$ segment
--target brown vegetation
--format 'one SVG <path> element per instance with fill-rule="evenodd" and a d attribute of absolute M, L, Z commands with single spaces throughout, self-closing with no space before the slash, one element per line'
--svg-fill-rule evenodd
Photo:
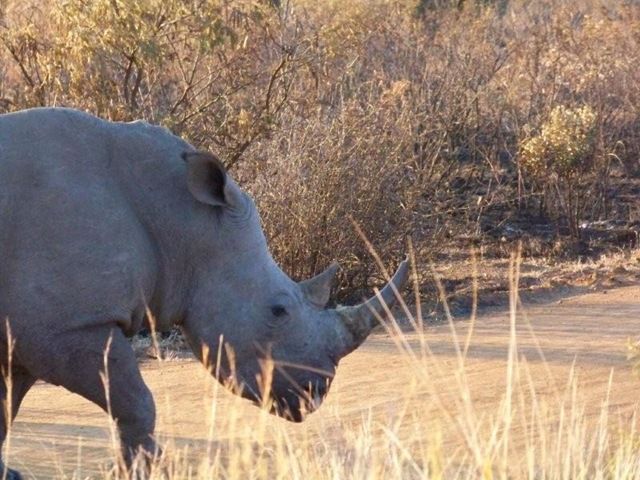
<path fill-rule="evenodd" d="M 341 2 L 222 0 L 112 0 L 26 1 L 8 0 L 0 13 L 0 112 L 42 105 L 74 106 L 114 120 L 146 119 L 164 125 L 200 147 L 217 152 L 244 186 L 256 196 L 275 257 L 293 277 L 308 277 L 336 258 L 346 267 L 341 286 L 345 294 L 372 281 L 376 270 L 352 223 L 359 225 L 385 259 L 398 258 L 405 249 L 405 237 L 410 237 L 421 259 L 472 245 L 490 246 L 524 238 L 526 254 L 549 254 L 588 252 L 593 231 L 582 223 L 604 220 L 625 232 L 638 221 L 637 184 L 640 132 L 640 7 L 634 2 L 599 3 L 563 0 L 521 1 L 479 1 L 357 0 Z M 558 122 L 558 112 L 589 112 L 588 132 L 567 120 Z M 565 139 L 561 148 L 575 148 L 577 152 L 560 151 L 554 136 Z M 570 172 L 561 165 L 569 157 L 572 165 Z"/>

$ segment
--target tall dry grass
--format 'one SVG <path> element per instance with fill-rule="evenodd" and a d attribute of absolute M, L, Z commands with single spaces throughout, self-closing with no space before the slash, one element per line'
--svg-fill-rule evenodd
<path fill-rule="evenodd" d="M 402 327 L 390 310 L 381 322 L 394 343 L 403 369 L 412 373 L 402 392 L 388 392 L 396 397 L 395 410 L 382 421 L 370 411 L 363 413 L 359 421 L 337 419 L 337 425 L 322 425 L 293 437 L 290 430 L 273 424 L 264 411 L 259 425 L 244 426 L 242 416 L 226 411 L 222 420 L 217 406 L 221 387 L 214 387 L 208 421 L 222 425 L 222 431 L 212 430 L 206 454 L 190 457 L 188 449 L 172 451 L 169 457 L 158 462 L 150 478 L 230 478 L 410 478 L 423 479 L 454 478 L 575 479 L 580 478 L 623 479 L 640 478 L 640 460 L 637 455 L 638 437 L 635 417 L 617 416 L 611 403 L 611 384 L 597 406 L 586 405 L 576 370 L 572 366 L 564 380 L 556 377 L 546 363 L 544 351 L 538 346 L 539 358 L 547 367 L 547 379 L 535 378 L 526 359 L 518 353 L 519 337 L 524 333 L 536 336 L 518 298 L 519 256 L 513 255 L 510 273 L 509 341 L 506 356 L 503 360 L 504 380 L 494 385 L 493 400 L 489 409 L 473 393 L 467 356 L 473 340 L 475 319 L 473 315 L 466 335 L 461 335 L 452 317 L 448 316 L 451 341 L 455 352 L 453 368 L 433 354 L 419 309 L 415 314 L 403 301 L 401 316 L 407 315 L 411 328 Z M 448 377 L 456 388 L 444 395 L 434 387 L 442 377 Z M 122 478 L 117 474 L 107 474 L 107 478 Z M 217 443 L 217 436 L 231 440 Z M 419 296 L 418 286 L 414 283 L 414 293 Z"/>
<path fill-rule="evenodd" d="M 450 341 L 455 353 L 452 361 L 444 361 L 431 351 L 429 334 L 419 316 L 403 306 L 412 328 L 401 327 L 392 314 L 382 321 L 386 331 L 395 344 L 395 367 L 411 373 L 401 392 L 388 392 L 394 397 L 393 409 L 384 416 L 366 410 L 357 418 L 339 413 L 344 405 L 334 404 L 330 421 L 313 423 L 298 431 L 287 428 L 286 422 L 275 422 L 265 410 L 261 412 L 257 422 L 247 424 L 240 398 L 222 411 L 219 406 L 224 389 L 215 382 L 209 393 L 209 407 L 200 413 L 209 430 L 209 438 L 195 447 L 186 446 L 169 436 L 159 437 L 166 450 L 162 458 L 153 460 L 151 474 L 146 473 L 146 459 L 139 458 L 134 465 L 134 478 L 166 479 L 255 478 L 344 479 L 380 478 L 451 479 L 503 478 L 520 479 L 640 479 L 640 459 L 636 453 L 639 440 L 635 416 L 617 414 L 611 383 L 597 405 L 585 403 L 582 384 L 573 366 L 563 379 L 552 373 L 541 348 L 537 352 L 547 375 L 532 374 L 531 365 L 519 352 L 519 337 L 534 333 L 518 299 L 517 288 L 519 263 L 514 255 L 512 265 L 508 347 L 502 362 L 503 379 L 491 383 L 490 403 L 473 391 L 475 382 L 468 355 L 474 337 L 473 318 L 465 336 L 449 316 Z M 131 476 L 114 466 L 120 462 L 116 427 L 111 424 L 112 459 L 105 460 L 100 478 L 120 480 Z M 75 473 L 61 469 L 59 478 L 84 478 L 86 466 L 80 454 Z M 442 392 L 437 389 L 443 378 L 455 387 Z M 108 389 L 108 373 L 104 383 Z"/>

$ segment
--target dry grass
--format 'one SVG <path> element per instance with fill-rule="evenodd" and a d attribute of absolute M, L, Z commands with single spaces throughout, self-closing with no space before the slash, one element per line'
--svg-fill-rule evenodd
<path fill-rule="evenodd" d="M 505 357 L 494 360 L 502 369 L 502 378 L 478 384 L 478 373 L 469 354 L 474 338 L 473 317 L 463 332 L 450 320 L 447 347 L 454 354 L 446 361 L 433 352 L 432 334 L 425 330 L 419 317 L 410 314 L 413 331 L 403 331 L 392 316 L 383 322 L 396 350 L 389 353 L 388 368 L 412 372 L 402 377 L 411 380 L 394 393 L 394 399 L 384 414 L 363 411 L 359 417 L 346 414 L 364 391 L 334 392 L 344 403 L 332 403 L 331 422 L 314 421 L 295 431 L 284 422 L 275 422 L 264 410 L 247 424 L 244 401 L 234 398 L 229 402 L 228 394 L 216 383 L 206 392 L 201 422 L 209 426 L 207 438 L 188 443 L 168 437 L 159 438 L 166 447 L 164 458 L 154 460 L 152 472 L 148 476 L 141 467 L 135 478 L 171 479 L 308 478 L 320 479 L 401 478 L 452 478 L 575 479 L 580 478 L 625 479 L 640 478 L 636 409 L 619 411 L 616 391 L 612 390 L 611 377 L 598 398 L 587 394 L 577 367 L 567 368 L 563 376 L 549 363 L 516 294 L 519 265 L 514 259 L 511 266 L 511 301 Z M 100 478 L 117 479 L 128 478 L 123 473 L 109 467 L 117 460 L 118 444 L 114 425 L 111 431 L 113 460 L 105 462 Z M 82 457 L 79 449 L 78 464 L 74 478 L 82 478 Z M 520 343 L 527 336 L 527 360 Z M 69 478 L 68 467 L 60 471 L 60 478 Z M 364 380 L 363 390 L 375 388 Z M 451 387 L 440 390 L 443 380 Z M 478 388 L 489 389 L 479 395 Z M 176 438 L 185 436 L 179 429 Z M 219 408 L 225 398 L 225 409 Z"/>
<path fill-rule="evenodd" d="M 547 257 L 530 256 L 522 261 L 519 283 L 519 294 L 530 303 L 544 303 L 564 297 L 638 284 L 640 280 L 640 252 L 636 249 L 622 249 L 591 258 L 558 260 L 551 263 Z M 477 266 L 475 270 L 468 267 L 474 262 L 474 253 L 452 255 L 450 261 L 436 264 L 435 269 L 442 282 L 447 300 L 455 313 L 467 316 L 472 310 L 474 298 L 478 301 L 480 309 L 501 308 L 508 304 L 508 295 L 510 287 L 508 280 L 510 260 L 492 255 L 485 256 L 475 252 Z M 428 322 L 443 320 L 443 311 L 436 287 L 431 278 L 422 281 L 421 296 L 425 310 L 425 318 Z"/>
<path fill-rule="evenodd" d="M 178 330 L 174 328 L 166 337 L 157 333 L 151 333 L 145 336 L 137 335 L 132 338 L 131 344 L 138 358 L 143 359 L 155 359 L 163 361 L 169 361 L 184 358 L 184 353 L 189 348 L 187 342 Z"/>
<path fill-rule="evenodd" d="M 640 462 L 636 454 L 639 440 L 635 416 L 617 415 L 611 405 L 611 383 L 598 405 L 586 404 L 582 398 L 581 384 L 573 367 L 564 381 L 553 375 L 526 316 L 519 314 L 518 282 L 521 262 L 513 256 L 511 264 L 510 331 L 506 357 L 503 361 L 504 379 L 491 394 L 493 408 L 488 410 L 471 392 L 467 356 L 473 337 L 473 318 L 465 336 L 459 334 L 451 316 L 449 326 L 455 354 L 453 372 L 454 394 L 442 395 L 435 387 L 435 380 L 452 374 L 441 370 L 444 364 L 433 355 L 422 320 L 403 307 L 414 330 L 408 335 L 391 314 L 383 324 L 395 344 L 401 367 L 413 373 L 410 384 L 406 385 L 384 423 L 365 413 L 359 422 L 349 421 L 333 427 L 342 433 L 327 435 L 315 430 L 294 439 L 286 429 L 274 428 L 264 411 L 259 426 L 244 426 L 239 415 L 227 412 L 223 420 L 217 419 L 218 387 L 214 388 L 209 422 L 222 424 L 222 431 L 211 431 L 207 456 L 193 459 L 188 450 L 174 449 L 171 455 L 156 463 L 150 478 L 231 478 L 530 478 L 594 478 L 627 479 L 640 477 Z M 533 377 L 528 361 L 520 355 L 518 338 L 525 332 L 533 335 L 540 359 L 546 364 L 548 377 L 544 379 Z M 237 439 L 230 443 L 216 442 L 218 437 Z M 238 440 L 237 430 L 244 432 L 242 440 Z M 118 474 L 108 474 L 107 478 L 120 478 Z"/>

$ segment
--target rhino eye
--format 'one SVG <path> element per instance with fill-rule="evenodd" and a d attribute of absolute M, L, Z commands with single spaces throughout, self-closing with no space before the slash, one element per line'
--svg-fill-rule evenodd
<path fill-rule="evenodd" d="M 277 317 L 281 317 L 286 315 L 287 313 L 286 308 L 280 305 L 276 305 L 272 307 L 271 306 L 271 311 L 274 316 Z"/>

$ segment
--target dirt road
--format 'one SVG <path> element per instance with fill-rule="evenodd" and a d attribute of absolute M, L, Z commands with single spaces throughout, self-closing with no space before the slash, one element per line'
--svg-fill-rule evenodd
<path fill-rule="evenodd" d="M 639 379 L 633 376 L 625 356 L 627 339 L 640 335 L 640 287 L 629 287 L 602 293 L 595 293 L 546 305 L 526 307 L 517 317 L 518 358 L 526 361 L 526 371 L 541 396 L 561 395 L 573 364 L 581 385 L 580 399 L 585 401 L 585 416 L 596 416 L 606 395 L 612 370 L 611 407 L 624 418 L 638 410 Z M 426 339 L 431 352 L 429 382 L 414 384 L 416 373 L 388 335 L 375 335 L 361 348 L 342 362 L 333 389 L 323 407 L 302 424 L 294 425 L 268 417 L 269 425 L 287 430 L 291 436 L 320 435 L 326 438 L 345 433 L 336 431 L 350 421 L 355 425 L 368 415 L 385 423 L 396 414 L 402 398 L 411 398 L 402 408 L 419 409 L 422 416 L 442 416 L 442 409 L 451 408 L 453 417 L 460 391 L 455 374 L 459 364 L 449 325 L 427 328 Z M 109 455 L 109 426 L 104 413 L 90 403 L 57 387 L 38 383 L 26 398 L 11 436 L 9 463 L 28 477 L 43 478 L 97 475 L 106 466 Z M 163 362 L 149 361 L 143 365 L 143 375 L 154 393 L 158 407 L 158 431 L 165 440 L 173 438 L 173 448 L 189 447 L 192 456 L 206 449 L 212 430 L 217 443 L 244 434 L 264 416 L 258 409 L 220 390 L 217 401 L 212 402 L 214 383 L 195 360 L 175 360 Z M 508 314 L 494 314 L 478 318 L 466 360 L 465 380 L 477 411 L 494 411 L 504 393 L 509 334 Z M 452 425 L 449 432 L 445 427 L 444 442 L 456 449 L 463 440 Z M 240 416 L 237 430 L 218 426 L 227 422 L 229 415 Z M 470 322 L 456 322 L 457 335 L 464 340 Z M 416 351 L 420 349 L 417 335 L 411 334 L 406 337 Z M 410 434 L 411 425 L 404 425 L 399 434 Z M 209 422 L 212 406 L 216 408 L 216 421 Z M 403 394 L 412 387 L 415 391 L 409 397 Z M 526 318 L 536 336 L 531 336 Z"/>

